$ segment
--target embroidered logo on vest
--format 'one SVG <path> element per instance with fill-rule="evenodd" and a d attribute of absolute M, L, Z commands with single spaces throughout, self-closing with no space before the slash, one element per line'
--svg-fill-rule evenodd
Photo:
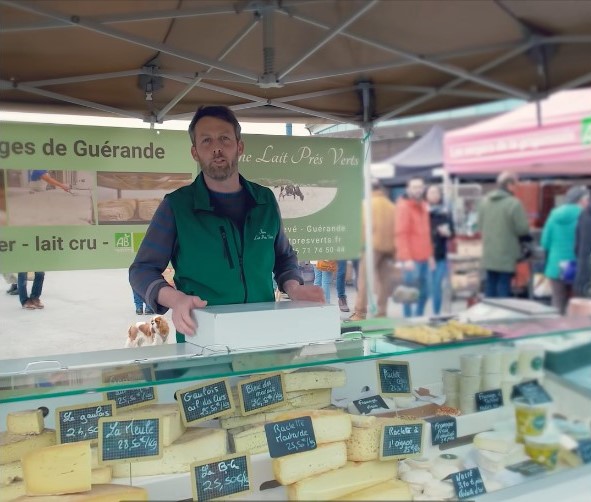
<path fill-rule="evenodd" d="M 271 235 L 266 233 L 263 229 L 259 229 L 259 231 L 257 235 L 255 235 L 254 240 L 268 240 L 273 239 L 275 238 Z"/>

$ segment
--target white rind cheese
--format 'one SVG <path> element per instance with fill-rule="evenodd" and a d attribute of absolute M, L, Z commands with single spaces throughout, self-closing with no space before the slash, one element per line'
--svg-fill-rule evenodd
<path fill-rule="evenodd" d="M 516 443 L 515 436 L 512 432 L 496 431 L 487 431 L 476 434 L 473 440 L 474 447 L 484 450 L 500 453 L 507 453 L 513 449 Z"/>
<path fill-rule="evenodd" d="M 18 461 L 27 453 L 36 449 L 54 445 L 56 444 L 56 432 L 52 429 L 46 429 L 39 434 L 35 435 L 25 435 L 15 434 L 8 432 L 0 432 L 0 464 L 5 464 Z"/>
<path fill-rule="evenodd" d="M 185 431 L 185 427 L 182 420 L 180 409 L 178 404 L 175 403 L 171 404 L 156 404 L 143 407 L 139 409 L 130 410 L 126 412 L 118 412 L 117 416 L 123 420 L 127 418 L 131 418 L 138 419 L 144 416 L 160 418 L 160 425 L 163 430 L 163 445 L 168 446 L 178 439 Z"/>
<path fill-rule="evenodd" d="M 22 464 L 20 461 L 17 461 L 6 464 L 0 466 L 0 484 L 5 485 L 9 484 L 15 481 L 22 480 L 23 477 Z"/>
<path fill-rule="evenodd" d="M 412 501 L 413 497 L 408 484 L 400 480 L 393 479 L 378 484 L 352 493 L 336 499 L 336 500 L 347 501 Z"/>
<path fill-rule="evenodd" d="M 301 368 L 292 372 L 287 372 L 283 374 L 283 378 L 285 386 L 286 392 L 306 390 L 321 389 L 341 387 L 346 384 L 346 374 L 344 370 L 330 367 L 313 367 L 311 368 Z"/>
<path fill-rule="evenodd" d="M 22 462 L 25 485 L 27 495 L 60 495 L 87 491 L 91 489 L 91 458 L 90 445 L 87 441 L 77 443 L 68 443 L 41 448 L 29 452 L 22 457 Z"/>
<path fill-rule="evenodd" d="M 368 462 L 348 462 L 343 467 L 300 480 L 288 486 L 287 491 L 289 500 L 333 500 L 353 492 L 357 492 L 376 484 L 397 477 L 397 461 L 388 462 L 370 461 Z"/>
<path fill-rule="evenodd" d="M 36 409 L 32 410 L 25 410 L 16 412 L 8 413 L 7 418 L 7 431 L 14 434 L 40 434 L 44 429 L 44 418 L 41 409 Z"/>
<path fill-rule="evenodd" d="M 47 496 L 23 496 L 15 499 L 15 502 L 101 502 L 148 501 L 148 492 L 143 488 L 124 485 L 112 484 L 98 484 L 93 486 L 90 491 L 83 493 L 65 495 Z"/>
<path fill-rule="evenodd" d="M 479 467 L 490 472 L 495 473 L 503 469 L 507 466 L 518 462 L 528 458 L 525 452 L 524 445 L 522 444 L 516 443 L 510 451 L 506 453 L 500 453 L 482 449 L 476 449 L 476 461 Z"/>
<path fill-rule="evenodd" d="M 161 459 L 152 460 L 130 463 L 119 463 L 112 465 L 114 478 L 122 478 L 140 476 L 145 476 L 189 472 L 189 465 L 194 462 L 225 455 L 227 454 L 227 433 L 224 429 L 200 428 L 189 428 L 176 442 L 163 448 L 163 455 Z"/>
<path fill-rule="evenodd" d="M 272 460 L 273 472 L 276 480 L 283 485 L 288 485 L 316 474 L 320 474 L 341 467 L 345 465 L 347 461 L 346 454 L 346 447 L 344 442 L 336 442 L 318 446 L 316 449 L 276 458 Z"/>

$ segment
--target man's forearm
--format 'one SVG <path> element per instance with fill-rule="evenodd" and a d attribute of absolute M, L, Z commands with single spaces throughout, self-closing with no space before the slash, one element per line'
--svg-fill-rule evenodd
<path fill-rule="evenodd" d="M 161 305 L 168 308 L 173 308 L 174 306 L 185 294 L 170 286 L 163 286 L 159 291 L 157 297 L 157 302 Z"/>

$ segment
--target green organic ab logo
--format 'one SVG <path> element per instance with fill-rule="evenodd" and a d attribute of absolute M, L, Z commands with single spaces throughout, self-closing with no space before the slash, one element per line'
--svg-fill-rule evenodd
<path fill-rule="evenodd" d="M 515 361 L 510 365 L 510 374 L 512 375 L 516 375 L 518 371 L 518 363 L 519 362 Z"/>
<path fill-rule="evenodd" d="M 581 136 L 582 144 L 584 144 L 591 145 L 591 117 L 588 118 L 584 119 L 583 119 L 582 123 Z"/>
<path fill-rule="evenodd" d="M 536 371 L 538 371 L 542 369 L 543 364 L 543 360 L 542 358 L 538 356 L 539 357 L 534 357 L 531 361 L 531 368 Z"/>
<path fill-rule="evenodd" d="M 115 233 L 115 247 L 118 248 L 131 248 L 132 244 L 132 234 L 130 233 Z"/>

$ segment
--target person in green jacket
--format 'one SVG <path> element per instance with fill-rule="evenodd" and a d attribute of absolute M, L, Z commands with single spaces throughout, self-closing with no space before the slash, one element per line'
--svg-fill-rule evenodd
<path fill-rule="evenodd" d="M 172 308 L 172 320 L 177 331 L 177 342 L 185 342 L 185 335 L 194 336 L 197 326 L 191 311 L 210 305 L 217 305 L 274 301 L 273 275 L 280 289 L 293 300 L 325 302 L 321 287 L 304 284 L 298 265 L 297 256 L 285 234 L 278 205 L 273 192 L 268 188 L 247 180 L 238 173 L 238 161 L 244 150 L 240 125 L 232 111 L 224 106 L 205 106 L 198 109 L 189 126 L 192 158 L 199 164 L 201 171 L 192 184 L 178 189 L 166 196 L 155 213 L 129 272 L 130 285 L 158 315 Z M 162 278 L 162 273 L 170 263 L 174 266 L 174 288 Z"/>
<path fill-rule="evenodd" d="M 546 254 L 545 275 L 550 280 L 552 291 L 552 305 L 558 309 L 561 314 L 565 313 L 568 301 L 572 292 L 572 285 L 570 281 L 563 280 L 561 272 L 561 263 L 565 263 L 576 259 L 575 244 L 577 225 L 582 210 L 587 207 L 589 200 L 589 193 L 585 186 L 575 185 L 567 191 L 562 205 L 552 210 L 544 226 L 541 239 L 541 245 Z"/>
<path fill-rule="evenodd" d="M 497 189 L 486 195 L 479 206 L 478 217 L 478 225 L 481 233 L 483 246 L 482 266 L 486 272 L 486 279 L 485 296 L 496 298 L 511 297 L 511 281 L 514 274 L 516 265 L 521 255 L 522 243 L 523 239 L 529 235 L 529 226 L 528 219 L 522 204 L 513 193 L 518 182 L 518 178 L 516 174 L 509 172 L 502 172 L 497 179 Z"/>

